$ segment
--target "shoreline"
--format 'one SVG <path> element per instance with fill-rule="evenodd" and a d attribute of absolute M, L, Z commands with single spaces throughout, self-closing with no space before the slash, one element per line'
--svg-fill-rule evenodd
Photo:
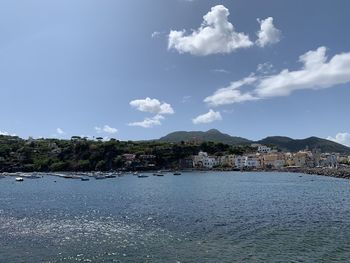
<path fill-rule="evenodd" d="M 350 179 L 350 167 L 334 168 L 312 168 L 290 167 L 286 167 L 282 169 L 253 169 L 249 170 L 227 169 L 196 169 L 176 170 L 172 170 L 168 169 L 162 171 L 166 174 L 167 172 L 171 174 L 175 172 L 185 173 L 198 172 L 248 172 L 269 172 L 292 173 L 298 173 L 303 174 L 324 176 L 338 178 L 346 179 Z M 88 172 L 74 171 L 50 172 L 22 172 L 18 171 L 20 172 L 8 173 L 9 172 L 0 173 L 0 177 L 3 176 L 18 176 L 22 174 L 30 174 L 51 175 L 56 176 L 60 174 L 78 174 L 94 175 L 115 174 L 120 173 L 124 175 L 131 174 L 135 172 L 142 173 L 153 173 L 158 171 L 125 171 L 127 172 L 113 171 L 106 172 L 100 171 L 92 171 Z"/>

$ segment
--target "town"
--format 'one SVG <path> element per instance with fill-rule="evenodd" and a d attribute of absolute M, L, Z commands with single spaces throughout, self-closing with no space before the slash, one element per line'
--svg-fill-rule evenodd
<path fill-rule="evenodd" d="M 190 170 L 243 171 L 291 171 L 350 178 L 350 156 L 346 153 L 326 152 L 317 147 L 296 151 L 289 151 L 283 150 L 273 145 L 265 145 L 257 143 L 237 145 L 231 145 L 195 139 L 178 143 L 157 141 L 120 141 L 113 139 L 106 141 L 101 138 L 91 140 L 74 135 L 70 140 L 21 138 L 14 136 L 0 136 L 0 172 L 80 172 L 99 171 L 103 172 L 126 171 Z"/>
<path fill-rule="evenodd" d="M 347 165 L 350 159 L 350 156 L 341 155 L 336 153 L 323 153 L 318 149 L 300 151 L 295 153 L 287 152 L 280 152 L 264 145 L 256 144 L 252 144 L 251 147 L 256 148 L 256 152 L 244 155 L 234 155 L 212 156 L 205 152 L 199 152 L 198 155 L 193 156 L 193 168 L 200 168 L 211 169 L 219 167 L 224 168 L 233 168 L 241 170 L 268 169 L 281 169 L 287 167 L 313 168 L 315 167 L 338 168 L 339 165 Z"/>

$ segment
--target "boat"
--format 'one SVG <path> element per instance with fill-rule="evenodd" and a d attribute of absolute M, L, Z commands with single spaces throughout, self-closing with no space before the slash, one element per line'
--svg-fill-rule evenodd
<path fill-rule="evenodd" d="M 148 176 L 149 175 L 140 174 L 139 173 L 138 178 L 147 178 Z"/>
<path fill-rule="evenodd" d="M 42 177 L 40 176 L 35 174 L 32 174 L 28 175 L 23 175 L 21 176 L 27 179 L 38 179 Z"/>
<path fill-rule="evenodd" d="M 21 182 L 25 180 L 21 177 L 16 177 L 15 181 L 16 180 L 17 182 Z"/>
<path fill-rule="evenodd" d="M 81 177 L 81 181 L 89 181 L 90 179 L 86 177 Z"/>
<path fill-rule="evenodd" d="M 116 175 L 112 174 L 108 174 L 104 176 L 107 178 L 116 178 Z"/>
<path fill-rule="evenodd" d="M 182 174 L 179 172 L 174 172 L 173 175 L 178 176 Z"/>
<path fill-rule="evenodd" d="M 95 176 L 96 181 L 97 180 L 101 180 L 106 179 L 106 176 L 104 176 L 98 175 L 100 176 Z"/>
<path fill-rule="evenodd" d="M 157 172 L 152 174 L 155 176 L 164 176 L 164 173 L 160 170 Z"/>
<path fill-rule="evenodd" d="M 63 174 L 65 175 L 60 175 L 60 177 L 67 179 L 71 179 L 74 177 L 72 175 L 68 174 Z"/>
<path fill-rule="evenodd" d="M 138 172 L 137 171 L 132 174 L 134 175 L 138 175 Z"/>

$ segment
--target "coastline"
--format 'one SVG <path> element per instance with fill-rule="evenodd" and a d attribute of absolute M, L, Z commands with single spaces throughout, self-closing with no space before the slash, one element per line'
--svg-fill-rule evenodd
<path fill-rule="evenodd" d="M 169 173 L 171 174 L 175 172 L 187 173 L 196 172 L 228 172 L 232 171 L 239 172 L 268 172 L 291 173 L 296 173 L 314 175 L 324 176 L 338 178 L 346 179 L 350 179 L 350 167 L 332 168 L 326 168 L 324 167 L 314 168 L 290 167 L 286 167 L 282 169 L 246 169 L 242 170 L 229 168 L 199 169 L 189 169 L 179 170 L 165 169 L 161 171 L 164 173 Z M 116 174 L 123 175 L 132 174 L 133 172 L 146 173 L 153 173 L 158 172 L 155 170 L 153 171 L 112 171 L 108 172 L 98 171 L 85 172 L 81 171 L 73 171 L 51 172 L 21 172 L 7 173 L 9 172 L 0 173 L 0 177 L 3 176 L 17 176 L 21 174 L 33 174 L 61 176 L 64 175 L 73 174 L 91 176 L 101 175 Z"/>

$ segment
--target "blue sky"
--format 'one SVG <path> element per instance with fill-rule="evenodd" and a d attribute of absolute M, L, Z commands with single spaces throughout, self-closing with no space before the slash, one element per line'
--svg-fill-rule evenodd
<path fill-rule="evenodd" d="M 22 136 L 69 138 L 74 135 L 112 137 L 123 140 L 157 138 L 175 130 L 205 130 L 216 128 L 226 133 L 251 139 L 258 139 L 272 135 L 282 135 L 298 138 L 313 136 L 333 139 L 345 144 L 350 144 L 350 124 L 347 120 L 350 109 L 350 31 L 349 1 L 270 1 L 142 0 L 95 1 L 85 0 L 35 0 L 5 0 L 0 2 L 0 132 Z"/>

